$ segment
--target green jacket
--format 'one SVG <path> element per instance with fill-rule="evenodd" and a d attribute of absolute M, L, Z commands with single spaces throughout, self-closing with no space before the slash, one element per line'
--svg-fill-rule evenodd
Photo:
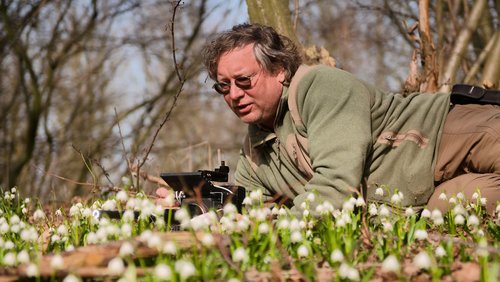
<path fill-rule="evenodd" d="M 411 94 L 406 97 L 398 94 L 386 93 L 357 79 L 345 71 L 325 66 L 315 66 L 298 81 L 296 73 L 289 88 L 284 88 L 276 117 L 274 132 L 266 131 L 255 125 L 250 125 L 235 175 L 236 182 L 250 190 L 260 188 L 269 196 L 287 196 L 297 207 L 303 202 L 309 191 L 316 191 L 319 201 L 327 200 L 337 208 L 341 207 L 344 201 L 355 193 L 361 193 L 368 201 L 391 202 L 387 192 L 384 197 L 375 195 L 375 188 L 385 185 L 393 192 L 396 188 L 404 194 L 401 206 L 423 207 L 434 190 L 434 175 L 435 157 L 445 118 L 449 110 L 449 94 Z M 290 89 L 294 84 L 296 89 L 288 101 Z"/>

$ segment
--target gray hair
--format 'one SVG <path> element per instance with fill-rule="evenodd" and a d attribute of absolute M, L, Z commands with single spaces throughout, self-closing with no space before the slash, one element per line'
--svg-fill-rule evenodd
<path fill-rule="evenodd" d="M 207 42 L 202 51 L 203 62 L 209 74 L 210 78 L 216 81 L 218 64 L 219 58 L 225 53 L 254 43 L 254 54 L 258 63 L 269 73 L 273 74 L 282 69 L 285 71 L 285 79 L 284 83 L 288 84 L 302 62 L 302 56 L 297 46 L 287 37 L 279 34 L 271 27 L 258 24 L 246 24 L 235 25 L 231 30 L 229 30 L 218 34 L 213 38 Z"/>

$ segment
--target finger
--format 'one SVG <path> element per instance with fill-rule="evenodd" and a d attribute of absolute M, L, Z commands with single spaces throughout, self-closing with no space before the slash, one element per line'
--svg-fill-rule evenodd
<path fill-rule="evenodd" d="M 156 191 L 156 195 L 159 197 L 164 198 L 168 196 L 169 192 L 166 188 L 158 188 Z"/>

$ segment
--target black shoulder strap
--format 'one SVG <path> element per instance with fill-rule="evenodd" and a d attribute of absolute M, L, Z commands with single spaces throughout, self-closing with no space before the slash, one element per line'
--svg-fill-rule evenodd
<path fill-rule="evenodd" d="M 485 89 L 481 87 L 472 85 L 462 84 L 455 84 L 452 89 L 450 99 L 453 104 L 485 104 L 500 105 L 500 90 L 495 90 Z"/>

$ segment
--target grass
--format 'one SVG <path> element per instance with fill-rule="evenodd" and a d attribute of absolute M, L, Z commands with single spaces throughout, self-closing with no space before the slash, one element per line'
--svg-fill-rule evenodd
<path fill-rule="evenodd" d="M 441 195 L 441 200 L 452 203 L 455 207 L 447 213 L 425 209 L 421 212 L 398 206 L 403 194 L 396 191 L 389 198 L 391 203 L 365 203 L 362 199 L 348 198 L 341 209 L 335 209 L 327 202 L 320 202 L 312 191 L 308 196 L 300 216 L 293 216 L 288 209 L 263 203 L 261 191 L 248 193 L 243 214 L 238 214 L 232 203 L 225 206 L 223 216 L 213 211 L 192 219 L 186 210 L 174 214 L 183 229 L 196 237 L 196 243 L 186 247 L 178 241 L 159 236 L 170 232 L 171 220 L 164 218 L 164 209 L 154 204 L 143 192 L 131 197 L 124 190 L 109 198 L 87 203 L 78 203 L 66 209 L 45 210 L 35 201 L 21 197 L 15 187 L 3 192 L 3 196 L 0 200 L 0 266 L 4 274 L 13 272 L 20 276 L 44 279 L 78 281 L 82 278 L 77 271 L 65 267 L 64 255 L 85 246 L 103 245 L 120 240 L 120 248 L 116 256 L 106 262 L 102 277 L 111 276 L 123 281 L 215 281 L 269 280 L 276 276 L 289 280 L 344 281 L 365 281 L 380 279 L 405 281 L 450 280 L 467 277 L 482 281 L 495 281 L 499 278 L 500 204 L 493 216 L 486 214 L 484 207 L 485 201 L 478 192 L 470 202 L 461 195 Z M 102 218 L 98 220 L 91 214 L 98 209 L 115 209 L 125 212 L 121 220 Z M 157 251 L 148 256 L 140 256 L 133 238 L 137 238 L 149 248 Z M 50 258 L 49 270 L 42 266 L 43 258 Z M 381 190 L 377 194 L 382 198 L 388 191 Z M 134 212 L 139 214 L 138 220 L 134 220 Z"/>

